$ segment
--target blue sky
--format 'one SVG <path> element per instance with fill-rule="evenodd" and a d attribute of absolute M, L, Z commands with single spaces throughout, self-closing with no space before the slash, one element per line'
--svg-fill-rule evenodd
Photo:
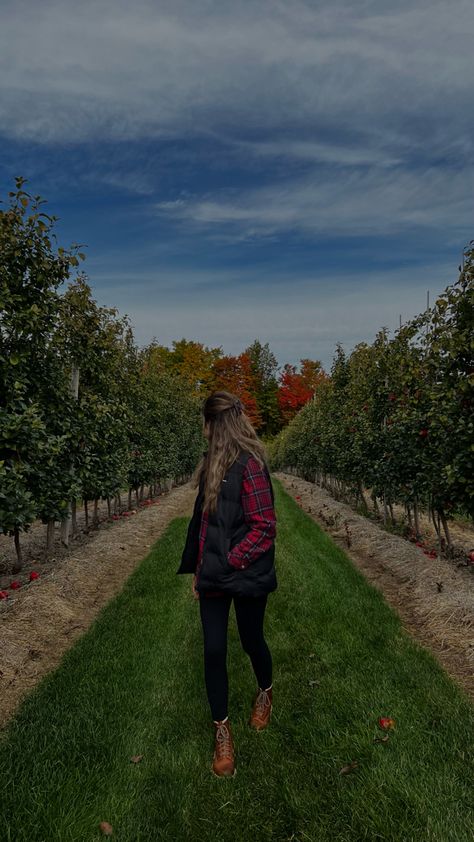
<path fill-rule="evenodd" d="M 431 302 L 456 278 L 463 246 L 474 237 L 474 4 L 472 0 L 375 2 L 275 0 L 182 0 L 126 3 L 121 0 L 67 1 L 3 0 L 0 7 L 0 191 L 4 198 L 17 174 L 28 178 L 28 190 L 49 200 L 45 210 L 60 217 L 57 231 L 63 246 L 75 241 L 87 244 L 85 269 L 97 300 L 130 316 L 139 345 L 155 339 L 166 345 L 185 337 L 236 355 L 255 339 L 269 343 L 281 366 L 310 356 L 329 369 L 337 341 L 349 352 L 358 341 L 371 342 L 382 325 L 394 331 L 400 323 L 424 310 L 428 288 Z"/>

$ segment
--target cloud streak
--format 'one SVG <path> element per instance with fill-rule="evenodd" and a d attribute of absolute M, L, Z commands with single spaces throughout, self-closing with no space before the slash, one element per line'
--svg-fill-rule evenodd
<path fill-rule="evenodd" d="M 372 168 L 351 172 L 312 173 L 309 177 L 241 192 L 237 196 L 179 199 L 175 201 L 158 203 L 157 211 L 188 224 L 192 223 L 201 228 L 230 228 L 246 236 L 267 235 L 290 230 L 327 236 L 347 235 L 358 236 L 393 235 L 421 229 L 442 229 L 446 237 L 454 236 L 458 240 L 461 231 L 466 230 L 472 221 L 472 197 L 474 193 L 474 169 L 459 171 L 440 170 L 433 167 L 417 172 L 406 172 L 400 167 L 381 172 Z"/>
<path fill-rule="evenodd" d="M 53 145 L 155 142 L 158 157 L 162 143 L 189 137 L 222 145 L 222 168 L 238 163 L 252 170 L 273 169 L 272 183 L 244 190 L 207 189 L 191 197 L 162 197 L 158 204 L 161 215 L 207 229 L 216 236 L 261 237 L 285 230 L 309 233 L 376 234 L 422 227 L 462 228 L 470 213 L 468 197 L 473 185 L 474 62 L 473 58 L 474 6 L 470 0 L 454 0 L 449 4 L 424 0 L 354 4 L 346 0 L 331 3 L 294 0 L 248 0 L 238 4 L 224 0 L 199 4 L 187 0 L 139 1 L 131 5 L 121 0 L 87 0 L 80 4 L 60 0 L 24 1 L 4 4 L 0 34 L 0 117 L 3 134 L 14 139 Z M 82 173 L 81 179 L 152 196 L 153 173 L 120 172 L 98 162 Z"/>
<path fill-rule="evenodd" d="M 60 142 L 75 142 L 93 138 L 135 139 L 139 137 L 181 135 L 182 131 L 201 132 L 241 127 L 272 130 L 292 124 L 299 130 L 360 130 L 366 138 L 370 124 L 382 119 L 388 131 L 397 129 L 409 146 L 420 139 L 422 117 L 426 144 L 434 150 L 451 147 L 449 120 L 455 113 L 460 142 L 469 146 L 469 125 L 473 102 L 472 79 L 472 36 L 474 32 L 474 9 L 470 0 L 455 0 L 451 4 L 421 0 L 394 5 L 388 2 L 357 4 L 340 0 L 333 3 L 263 0 L 237 4 L 228 0 L 198 4 L 190 0 L 154 3 L 140 0 L 132 5 L 117 0 L 87 0 L 81 4 L 48 0 L 40 4 L 24 1 L 5 4 L 0 32 L 2 127 L 11 137 Z M 433 134 L 425 132 L 442 108 L 446 123 Z M 374 145 L 384 140 L 374 133 Z"/>

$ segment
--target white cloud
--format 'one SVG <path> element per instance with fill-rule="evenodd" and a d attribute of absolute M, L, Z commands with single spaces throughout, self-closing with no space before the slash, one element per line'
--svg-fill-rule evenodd
<path fill-rule="evenodd" d="M 233 143 L 244 153 L 260 157 L 289 159 L 316 164 L 335 164 L 341 166 L 375 166 L 390 167 L 401 163 L 402 159 L 381 150 L 366 148 L 333 142 L 322 142 L 302 140 L 278 140 L 259 142 L 237 141 Z"/>
<path fill-rule="evenodd" d="M 132 4 L 119 0 L 87 0 L 81 2 L 18 0 L 4 4 L 0 32 L 1 128 L 12 137 L 57 142 L 73 142 L 94 138 L 128 139 L 226 129 L 294 127 L 296 134 L 305 127 L 317 135 L 323 129 L 359 131 L 370 145 L 353 156 L 398 157 L 393 148 L 386 153 L 383 135 L 371 128 L 384 123 L 389 141 L 391 132 L 398 132 L 405 141 L 417 145 L 423 133 L 430 149 L 446 150 L 455 136 L 468 147 L 472 105 L 474 6 L 470 0 L 400 2 L 355 4 L 347 0 L 324 3 L 272 0 L 204 2 L 139 0 Z M 289 151 L 299 157 L 304 148 L 290 144 Z M 451 116 L 455 115 L 457 131 L 453 132 Z M 419 118 L 419 128 L 408 124 Z M 425 131 L 436 122 L 436 132 Z"/>
<path fill-rule="evenodd" d="M 474 186 L 474 169 L 460 171 L 432 167 L 419 171 L 407 172 L 400 168 L 382 171 L 374 169 L 350 172 L 343 170 L 318 175 L 314 173 L 304 179 L 291 180 L 230 195 L 222 194 L 207 198 L 198 197 L 157 204 L 158 212 L 200 227 L 225 227 L 247 236 L 266 235 L 287 230 L 293 230 L 328 236 L 394 234 L 425 228 L 442 228 L 447 241 L 454 235 L 458 240 L 462 231 L 468 231 L 472 221 Z"/>
<path fill-rule="evenodd" d="M 229 168 L 238 161 L 260 173 L 268 165 L 277 168 L 271 185 L 230 194 L 218 192 L 160 203 L 160 212 L 233 240 L 273 235 L 285 229 L 324 233 L 361 234 L 407 230 L 411 227 L 444 226 L 447 232 L 464 227 L 472 217 L 474 78 L 474 5 L 471 0 L 420 0 L 355 4 L 348 0 L 327 3 L 298 0 L 209 0 L 198 4 L 189 0 L 136 0 L 86 0 L 80 4 L 59 0 L 4 2 L 0 31 L 0 118 L 3 135 L 63 146 L 88 141 L 99 149 L 98 159 L 79 177 L 145 195 L 153 195 L 153 174 L 136 170 L 131 161 L 117 170 L 100 159 L 99 141 L 121 141 L 121 156 L 129 140 L 171 138 L 218 139 L 227 147 Z"/>

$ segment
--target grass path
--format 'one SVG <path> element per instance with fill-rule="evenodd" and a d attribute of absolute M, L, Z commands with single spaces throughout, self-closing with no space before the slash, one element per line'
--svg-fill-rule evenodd
<path fill-rule="evenodd" d="M 474 708 L 431 656 L 408 638 L 395 614 L 346 557 L 274 480 L 278 523 L 276 564 L 279 587 L 269 598 L 265 631 L 273 655 L 274 712 L 269 729 L 254 734 L 246 724 L 255 683 L 249 659 L 240 647 L 233 608 L 229 626 L 229 712 L 236 744 L 237 773 L 234 779 L 216 779 L 210 772 L 214 733 L 203 680 L 202 645 L 198 603 L 191 598 L 191 576 L 176 576 L 188 520 L 176 518 L 127 582 L 122 592 L 106 606 L 89 630 L 65 656 L 58 669 L 41 682 L 21 706 L 0 744 L 0 842 L 92 842 L 100 839 L 99 821 L 111 822 L 117 842 L 275 840 L 327 842 L 383 840 L 402 842 L 466 842 L 474 835 L 473 800 Z M 393 716 L 397 725 L 386 744 L 372 742 L 381 732 L 377 725 L 378 716 Z M 351 773 L 341 776 L 339 769 L 354 760 L 359 764 Z M 133 755 L 144 755 L 139 764 L 129 762 Z"/>

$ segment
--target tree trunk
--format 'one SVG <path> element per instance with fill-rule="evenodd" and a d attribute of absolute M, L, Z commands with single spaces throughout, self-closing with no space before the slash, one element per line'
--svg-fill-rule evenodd
<path fill-rule="evenodd" d="M 374 514 L 379 517 L 380 512 L 377 499 L 377 495 L 376 494 L 372 494 L 373 508 Z"/>
<path fill-rule="evenodd" d="M 17 526 L 14 530 L 14 543 L 16 554 L 16 559 L 12 569 L 12 573 L 17 573 L 21 571 L 23 564 L 22 552 L 21 548 L 20 539 L 20 531 Z"/>
<path fill-rule="evenodd" d="M 107 501 L 108 517 L 110 520 L 111 516 L 111 503 L 110 498 L 111 497 L 107 496 Z"/>
<path fill-rule="evenodd" d="M 99 521 L 98 512 L 98 498 L 94 498 L 93 519 L 93 524 L 95 527 L 98 526 Z"/>
<path fill-rule="evenodd" d="M 76 499 L 74 499 L 71 503 L 71 517 L 72 533 L 74 537 L 77 533 L 77 508 Z"/>
<path fill-rule="evenodd" d="M 69 544 L 70 518 L 70 502 L 69 504 L 68 513 L 65 519 L 61 522 L 60 535 L 62 545 L 68 548 Z"/>
<path fill-rule="evenodd" d="M 433 512 L 433 521 L 437 535 L 438 555 L 441 556 L 443 550 L 443 546 L 444 540 L 441 534 L 440 517 L 438 512 L 435 509 Z"/>
<path fill-rule="evenodd" d="M 438 541 L 440 538 L 440 530 L 439 513 L 437 513 L 435 509 L 431 508 L 430 507 L 430 512 L 432 521 L 436 532 L 437 533 Z M 438 517 L 435 516 L 438 514 Z"/>
<path fill-rule="evenodd" d="M 72 522 L 72 501 L 69 500 L 66 518 L 61 525 L 61 540 L 64 546 L 69 547 L 69 539 Z M 70 390 L 71 395 L 76 401 L 78 400 L 79 384 L 79 367 L 73 364 L 71 369 Z M 74 463 L 72 457 L 69 466 L 69 474 L 72 476 L 74 472 Z M 73 535 L 75 530 L 73 528 Z"/>
<path fill-rule="evenodd" d="M 439 516 L 441 520 L 446 537 L 447 542 L 450 553 L 452 553 L 452 542 L 447 520 L 443 509 L 442 508 L 438 510 Z"/>
<path fill-rule="evenodd" d="M 418 502 L 415 498 L 413 505 L 414 516 L 415 528 L 416 539 L 419 541 L 421 537 L 420 524 L 419 519 L 419 515 Z"/>
<path fill-rule="evenodd" d="M 396 524 L 396 520 L 394 516 L 393 510 L 393 506 L 391 500 L 388 505 L 389 507 L 390 514 L 392 525 L 395 526 Z"/>
<path fill-rule="evenodd" d="M 132 504 L 132 488 L 129 488 L 128 491 L 128 510 L 130 511 Z"/>
<path fill-rule="evenodd" d="M 84 507 L 85 519 L 85 523 L 86 531 L 88 530 L 89 526 L 88 503 L 87 499 L 84 499 Z"/>
<path fill-rule="evenodd" d="M 362 484 L 363 483 L 359 480 L 357 485 L 359 498 L 360 498 L 362 505 L 366 513 L 368 512 L 368 505 L 364 494 L 364 490 Z"/>
<path fill-rule="evenodd" d="M 54 529 L 55 523 L 54 519 L 47 522 L 46 539 L 46 556 L 48 557 L 54 545 Z"/>

